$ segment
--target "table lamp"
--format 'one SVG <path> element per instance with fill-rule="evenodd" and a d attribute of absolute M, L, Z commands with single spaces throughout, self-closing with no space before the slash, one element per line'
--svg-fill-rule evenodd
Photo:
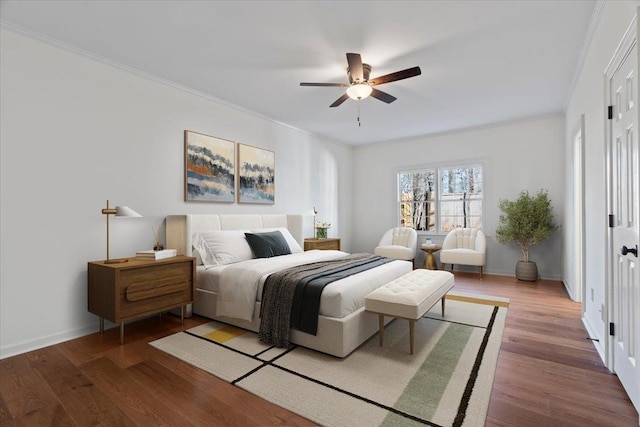
<path fill-rule="evenodd" d="M 107 253 L 105 264 L 120 263 L 126 262 L 129 260 L 125 258 L 121 259 L 110 259 L 109 254 L 109 216 L 113 215 L 116 217 L 143 217 L 133 210 L 125 206 L 118 206 L 115 208 L 109 208 L 109 199 L 106 202 L 106 207 L 101 210 L 102 214 L 106 214 L 106 229 L 107 235 L 106 239 Z"/>
<path fill-rule="evenodd" d="M 308 215 L 312 215 L 313 217 L 313 236 L 311 237 L 315 238 L 316 230 L 316 217 L 318 213 L 318 212 L 315 206 L 314 205 L 313 209 L 306 213 L 304 214 Z"/>

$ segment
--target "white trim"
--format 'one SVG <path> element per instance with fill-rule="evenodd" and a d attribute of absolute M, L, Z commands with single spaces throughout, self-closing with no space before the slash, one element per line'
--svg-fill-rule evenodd
<path fill-rule="evenodd" d="M 292 129 L 344 148 L 353 148 L 352 146 L 341 142 L 329 139 L 325 137 L 274 119 L 257 112 L 197 90 L 174 82 L 103 57 L 101 56 L 34 31 L 23 28 L 19 26 L 0 19 L 0 26 L 20 34 L 63 49 L 87 58 L 144 78 L 188 93 L 252 116 L 273 123 Z"/>
<path fill-rule="evenodd" d="M 351 146 L 354 150 L 361 149 L 366 149 L 379 146 L 392 145 L 398 143 L 421 141 L 426 139 L 477 131 L 527 123 L 555 118 L 565 118 L 565 113 L 561 111 L 533 116 L 526 116 L 492 123 L 446 130 L 438 132 L 430 133 L 398 139 L 383 141 Z"/>
<path fill-rule="evenodd" d="M 598 334 L 595 333 L 595 330 L 589 322 L 587 318 L 583 316 L 582 318 L 582 322 L 587 332 L 589 337 L 592 338 L 598 339 Z M 602 342 L 596 341 L 592 339 L 591 341 L 603 361 L 605 360 L 605 353 L 604 347 Z M 608 366 L 604 365 L 606 366 L 608 370 Z"/>
<path fill-rule="evenodd" d="M 89 335 L 98 332 L 99 328 L 97 323 L 93 326 L 87 326 L 58 333 L 54 333 L 49 335 L 43 336 L 36 339 L 20 342 L 16 344 L 0 348 L 0 359 L 4 359 L 13 356 L 25 353 L 74 339 Z"/>
<path fill-rule="evenodd" d="M 575 300 L 573 294 L 572 289 L 568 284 L 564 278 L 560 280 L 562 283 L 570 298 L 570 299 Z"/>
<path fill-rule="evenodd" d="M 584 113 L 580 115 L 580 119 L 574 128 L 571 135 L 572 162 L 573 216 L 572 244 L 571 255 L 574 261 L 572 274 L 574 279 L 572 297 L 573 301 L 583 302 L 586 294 L 585 268 L 586 264 L 586 255 L 584 242 L 586 234 L 585 225 L 586 222 L 585 213 L 585 114 Z M 586 305 L 582 303 L 582 314 L 584 315 Z M 578 148 L 577 141 L 578 135 L 580 139 Z M 575 151 L 579 148 L 579 154 Z M 577 154 L 579 159 L 575 158 Z"/>
<path fill-rule="evenodd" d="M 394 199 L 395 222 L 396 226 L 400 226 L 400 215 L 398 205 L 401 201 L 398 199 L 399 193 L 399 173 L 419 172 L 427 169 L 431 169 L 435 170 L 437 175 L 435 180 L 436 184 L 436 198 L 435 202 L 439 213 L 441 199 L 440 196 L 440 173 L 442 169 L 458 167 L 462 168 L 467 167 L 474 167 L 478 166 L 482 168 L 482 203 L 481 224 L 480 229 L 484 229 L 485 208 L 486 204 L 485 197 L 485 189 L 487 165 L 488 161 L 484 158 L 475 158 L 477 159 L 455 160 L 451 160 L 411 166 L 403 167 L 396 167 L 391 169 L 395 179 L 395 195 Z M 441 226 L 439 214 L 437 212 L 436 217 L 436 231 L 432 232 L 424 230 L 416 230 L 419 236 L 437 236 L 444 237 L 449 233 L 440 231 Z"/>
<path fill-rule="evenodd" d="M 564 106 L 564 110 L 566 111 L 572 98 L 581 73 L 594 35 L 604 10 L 606 2 L 605 0 L 598 0 L 595 5 L 582 47 L 581 48 L 570 84 L 570 89 L 566 98 Z"/>

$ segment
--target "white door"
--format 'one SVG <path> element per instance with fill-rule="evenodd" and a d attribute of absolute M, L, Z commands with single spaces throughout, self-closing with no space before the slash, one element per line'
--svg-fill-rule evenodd
<path fill-rule="evenodd" d="M 627 33 L 624 40 L 607 70 L 606 80 L 609 103 L 612 107 L 609 122 L 608 154 L 610 165 L 609 185 L 610 193 L 610 212 L 613 216 L 610 220 L 610 259 L 609 264 L 612 280 L 610 292 L 611 314 L 610 320 L 613 324 L 611 354 L 612 370 L 616 373 L 636 408 L 640 408 L 640 262 L 638 256 L 640 212 L 640 193 L 638 123 L 638 61 L 636 24 Z"/>

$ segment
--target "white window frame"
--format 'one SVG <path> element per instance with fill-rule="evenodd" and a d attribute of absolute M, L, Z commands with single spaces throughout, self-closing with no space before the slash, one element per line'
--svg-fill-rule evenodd
<path fill-rule="evenodd" d="M 435 218 L 435 231 L 421 230 L 416 230 L 419 235 L 444 236 L 449 233 L 441 230 L 441 198 L 441 171 L 454 168 L 466 168 L 477 167 L 481 168 L 482 178 L 482 195 L 481 199 L 482 203 L 480 223 L 480 228 L 483 228 L 484 223 L 487 175 L 487 169 L 484 161 L 472 160 L 441 163 L 399 168 L 395 169 L 395 200 L 394 207 L 397 226 L 402 226 L 401 222 L 400 207 L 400 174 L 428 171 L 434 171 L 436 175 L 435 190 L 436 195 L 435 202 L 437 208 Z"/>

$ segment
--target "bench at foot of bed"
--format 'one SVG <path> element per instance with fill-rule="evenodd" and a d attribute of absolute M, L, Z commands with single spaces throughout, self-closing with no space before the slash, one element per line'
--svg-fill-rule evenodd
<path fill-rule="evenodd" d="M 445 316 L 445 296 L 454 285 L 454 275 L 449 272 L 440 270 L 435 270 L 416 269 L 402 276 L 373 291 L 365 297 L 365 311 L 379 315 L 379 327 L 380 347 L 384 343 L 384 317 L 388 316 L 409 320 L 410 334 L 410 354 L 414 353 L 414 341 L 415 321 L 419 319 L 440 300 L 442 305 L 442 316 Z"/>

